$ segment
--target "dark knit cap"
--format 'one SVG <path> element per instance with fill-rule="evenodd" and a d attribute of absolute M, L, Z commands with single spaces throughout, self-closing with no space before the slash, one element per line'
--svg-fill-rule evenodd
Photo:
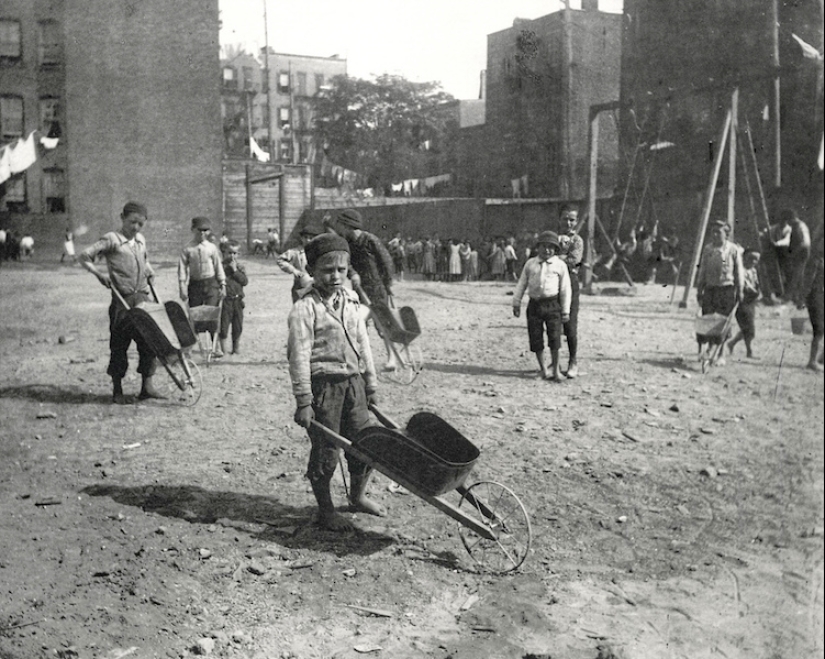
<path fill-rule="evenodd" d="M 344 238 L 334 234 L 328 233 L 322 233 L 309 241 L 305 247 L 305 254 L 308 268 L 313 268 L 318 259 L 324 254 L 335 251 L 343 251 L 349 254 L 350 250 L 348 242 Z"/>
<path fill-rule="evenodd" d="M 122 216 L 125 217 L 131 214 L 138 214 L 144 217 L 144 218 L 148 218 L 148 214 L 146 206 L 137 202 L 129 201 L 124 206 L 122 212 Z"/>
<path fill-rule="evenodd" d="M 192 230 L 207 230 L 211 228 L 209 219 L 201 216 L 193 218 L 191 226 Z"/>
<path fill-rule="evenodd" d="M 536 243 L 537 246 L 541 244 L 552 245 L 558 248 L 560 244 L 558 234 L 552 231 L 544 231 L 539 234 Z"/>
<path fill-rule="evenodd" d="M 335 218 L 335 222 L 344 227 L 352 229 L 362 229 L 362 218 L 360 213 L 354 209 L 346 209 L 339 212 Z"/>

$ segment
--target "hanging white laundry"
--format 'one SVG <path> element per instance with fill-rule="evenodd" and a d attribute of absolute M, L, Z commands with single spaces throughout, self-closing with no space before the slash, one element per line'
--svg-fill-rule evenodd
<path fill-rule="evenodd" d="M 0 183 L 2 183 L 9 179 L 11 175 L 11 170 L 10 149 L 5 147 L 0 150 Z"/>
<path fill-rule="evenodd" d="M 403 183 L 399 183 L 397 184 L 391 184 L 391 188 L 393 193 L 397 193 L 403 192 Z"/>
<path fill-rule="evenodd" d="M 10 162 L 10 169 L 12 174 L 22 172 L 36 162 L 37 158 L 34 136 L 34 131 L 25 139 L 19 139 L 11 149 Z"/>
<path fill-rule="evenodd" d="M 511 182 L 512 194 L 513 198 L 520 198 L 521 194 L 520 189 L 520 185 L 521 179 L 512 179 Z"/>
<path fill-rule="evenodd" d="M 52 138 L 45 136 L 41 136 L 39 142 L 44 148 L 48 150 L 52 150 L 57 147 L 59 142 L 59 138 Z"/>
<path fill-rule="evenodd" d="M 250 150 L 253 157 L 259 161 L 264 162 L 269 162 L 270 158 L 270 154 L 262 150 L 254 138 L 255 137 L 250 137 Z"/>

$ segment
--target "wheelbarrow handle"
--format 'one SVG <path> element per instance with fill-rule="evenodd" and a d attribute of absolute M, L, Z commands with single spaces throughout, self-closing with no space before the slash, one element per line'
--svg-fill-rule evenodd
<path fill-rule="evenodd" d="M 131 308 L 129 305 L 114 285 L 115 284 L 110 284 L 110 288 L 114 294 L 127 310 L 130 310 Z"/>
<path fill-rule="evenodd" d="M 353 286 L 354 290 L 358 295 L 362 303 L 368 307 L 372 306 L 372 303 L 369 297 L 366 293 L 361 285 L 359 284 Z"/>
<path fill-rule="evenodd" d="M 147 282 L 153 297 L 156 303 L 160 303 L 160 302 L 159 298 L 151 281 L 147 280 Z"/>
<path fill-rule="evenodd" d="M 400 424 L 396 422 L 388 416 L 383 413 L 375 404 L 370 404 L 369 407 L 370 410 L 382 424 L 388 428 L 397 430 L 401 428 Z"/>

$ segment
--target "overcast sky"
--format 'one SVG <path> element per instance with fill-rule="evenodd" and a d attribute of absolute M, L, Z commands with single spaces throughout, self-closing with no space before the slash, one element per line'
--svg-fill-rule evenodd
<path fill-rule="evenodd" d="M 240 44 L 255 54 L 265 45 L 264 8 L 266 2 L 269 45 L 277 52 L 305 55 L 326 56 L 337 54 L 346 59 L 348 75 L 365 78 L 384 73 L 399 74 L 412 81 L 440 81 L 445 91 L 463 100 L 478 97 L 480 71 L 486 67 L 486 35 L 511 27 L 515 17 L 533 19 L 559 10 L 562 6 L 558 0 L 389 0 L 219 0 L 221 12 L 221 45 Z M 606 11 L 621 12 L 622 0 L 600 0 L 599 7 Z M 580 8 L 582 0 L 571 0 L 571 7 Z"/>

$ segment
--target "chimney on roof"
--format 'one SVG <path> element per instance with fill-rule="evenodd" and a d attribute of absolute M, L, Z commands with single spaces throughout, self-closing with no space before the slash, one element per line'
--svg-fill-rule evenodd
<path fill-rule="evenodd" d="M 480 70 L 480 78 L 479 99 L 486 100 L 486 70 Z"/>
<path fill-rule="evenodd" d="M 597 12 L 599 9 L 598 0 L 582 0 L 582 10 L 587 11 L 593 11 Z"/>

